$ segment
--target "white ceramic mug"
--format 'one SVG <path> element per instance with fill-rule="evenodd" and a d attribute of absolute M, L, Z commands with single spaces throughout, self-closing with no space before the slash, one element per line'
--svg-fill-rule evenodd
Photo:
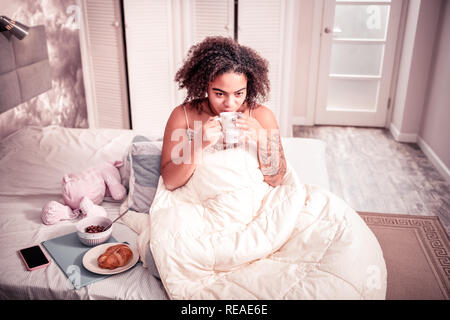
<path fill-rule="evenodd" d="M 241 129 L 237 128 L 235 124 L 237 119 L 241 118 L 241 113 L 239 112 L 221 112 L 220 115 L 219 121 L 221 122 L 225 143 L 229 144 L 236 143 L 239 141 L 240 133 L 241 135 Z"/>

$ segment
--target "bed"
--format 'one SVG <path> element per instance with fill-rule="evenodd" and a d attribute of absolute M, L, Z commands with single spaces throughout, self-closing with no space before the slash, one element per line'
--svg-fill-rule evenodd
<path fill-rule="evenodd" d="M 131 142 L 136 135 L 146 135 L 146 133 L 129 130 L 97 129 L 77 129 L 54 126 L 42 127 L 30 126 L 22 129 L 1 140 L 0 146 L 0 258 L 2 262 L 0 272 L 0 299 L 169 299 L 164 287 L 160 280 L 140 264 L 126 272 L 115 275 L 76 290 L 71 285 L 56 263 L 52 263 L 46 268 L 28 272 L 19 257 L 17 250 L 75 231 L 76 220 L 65 221 L 52 225 L 44 225 L 41 220 L 41 210 L 44 204 L 51 200 L 62 202 L 61 189 L 61 180 L 65 173 L 78 172 L 102 163 L 107 160 L 122 160 L 126 154 Z M 329 189 L 329 185 L 325 157 L 325 145 L 321 140 L 297 138 L 282 138 L 287 159 L 292 165 L 301 182 Z M 136 233 L 119 220 L 113 231 L 113 235 L 118 241 L 127 242 L 132 246 L 136 245 Z M 121 203 L 105 201 L 102 205 L 112 218 L 118 217 Z"/>

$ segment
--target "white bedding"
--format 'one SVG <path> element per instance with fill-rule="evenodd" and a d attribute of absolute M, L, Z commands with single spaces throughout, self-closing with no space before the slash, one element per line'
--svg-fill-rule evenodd
<path fill-rule="evenodd" d="M 145 255 L 150 247 L 163 284 L 171 299 L 384 299 L 386 292 L 386 267 L 380 245 L 371 231 L 358 214 L 343 201 L 319 186 L 300 183 L 290 165 L 280 187 L 272 188 L 264 182 L 255 154 L 242 149 L 212 150 L 203 154 L 203 159 L 186 185 L 171 192 L 166 189 L 161 178 L 149 215 L 133 214 L 124 216 L 123 221 L 139 233 L 138 246 L 141 256 Z"/>
<path fill-rule="evenodd" d="M 0 273 L 0 299 L 168 299 L 165 291 L 160 281 L 153 277 L 149 271 L 140 265 L 127 272 L 104 279 L 75 291 L 63 273 L 54 261 L 45 269 L 40 269 L 30 272 L 26 270 L 24 265 L 17 254 L 17 250 L 39 243 L 45 240 L 67 234 L 75 231 L 75 222 L 65 221 L 53 226 L 44 226 L 40 220 L 40 209 L 44 203 L 58 198 L 51 195 L 39 195 L 35 196 L 0 196 L 0 209 L 1 215 L 0 234 L 0 258 L 2 262 Z M 136 239 L 135 233 L 120 222 L 115 226 L 112 235 L 119 241 L 126 241 L 134 246 Z M 110 203 L 102 203 L 112 218 L 118 215 L 118 204 Z"/>
<path fill-rule="evenodd" d="M 121 130 L 101 130 L 67 129 L 54 126 L 45 128 L 31 127 L 23 129 L 0 141 L 0 260 L 2 261 L 0 269 L 0 299 L 168 299 L 160 281 L 153 277 L 149 271 L 140 265 L 127 272 L 109 277 L 75 291 L 63 273 L 54 261 L 46 268 L 28 272 L 20 259 L 17 250 L 34 245 L 46 240 L 76 231 L 75 225 L 78 220 L 62 222 L 49 226 L 43 224 L 40 217 L 42 208 L 47 201 L 54 200 L 62 203 L 61 190 L 61 179 L 65 173 L 78 172 L 107 160 L 121 160 L 136 132 Z M 134 246 L 136 241 L 135 233 L 119 221 L 114 227 L 112 234 L 118 241 L 126 241 Z M 112 219 L 118 215 L 120 203 L 103 202 L 103 205 Z"/>
<path fill-rule="evenodd" d="M 76 221 L 65 221 L 48 227 L 42 223 L 40 218 L 42 206 L 51 199 L 62 202 L 61 191 L 61 179 L 65 173 L 78 172 L 109 160 L 120 160 L 126 152 L 134 135 L 146 133 L 127 130 L 97 129 L 73 129 L 51 126 L 42 128 L 31 126 L 22 129 L 0 141 L 0 258 L 2 262 L 0 269 L 0 299 L 167 299 L 168 297 L 161 282 L 152 276 L 150 271 L 140 265 L 127 272 L 97 282 L 77 290 L 73 290 L 66 277 L 53 261 L 48 268 L 28 272 L 17 254 L 17 250 L 40 243 L 46 240 L 75 231 Z M 311 139 L 285 138 L 283 143 L 288 158 L 298 159 L 292 163 L 302 181 L 327 187 L 328 181 L 325 164 L 324 143 Z M 127 226 L 119 222 L 114 226 L 113 235 L 118 241 L 127 241 L 133 246 L 136 242 L 136 234 Z M 112 218 L 117 217 L 119 210 L 119 203 L 103 202 L 104 206 Z"/>

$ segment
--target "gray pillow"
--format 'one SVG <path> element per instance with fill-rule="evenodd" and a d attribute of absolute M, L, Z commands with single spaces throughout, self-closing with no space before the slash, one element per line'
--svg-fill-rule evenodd
<path fill-rule="evenodd" d="M 137 212 L 148 213 L 156 192 L 160 176 L 160 170 L 162 143 L 162 140 L 153 141 L 144 136 L 136 136 L 133 140 L 125 160 L 124 165 L 121 169 L 121 176 L 123 180 L 127 180 L 127 172 L 129 172 L 129 178 L 128 183 L 123 183 L 129 190 L 127 200 L 127 205 L 129 209 Z"/>

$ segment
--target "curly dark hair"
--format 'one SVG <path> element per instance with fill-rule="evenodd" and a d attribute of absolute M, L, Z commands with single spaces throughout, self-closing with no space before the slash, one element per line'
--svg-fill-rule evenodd
<path fill-rule="evenodd" d="M 208 84 L 216 79 L 216 77 L 231 71 L 236 73 L 245 74 L 247 81 L 247 93 L 245 102 L 249 108 L 254 108 L 258 103 L 262 103 L 268 99 L 270 88 L 270 83 L 268 77 L 268 61 L 260 56 L 256 51 L 248 47 L 241 45 L 233 39 L 224 37 L 217 36 L 215 37 L 207 37 L 201 42 L 191 47 L 188 53 L 183 65 L 176 73 L 175 80 L 178 84 L 180 89 L 187 88 L 187 96 L 182 104 L 192 103 L 190 104 L 199 111 L 201 110 L 201 104 L 207 96 Z"/>

